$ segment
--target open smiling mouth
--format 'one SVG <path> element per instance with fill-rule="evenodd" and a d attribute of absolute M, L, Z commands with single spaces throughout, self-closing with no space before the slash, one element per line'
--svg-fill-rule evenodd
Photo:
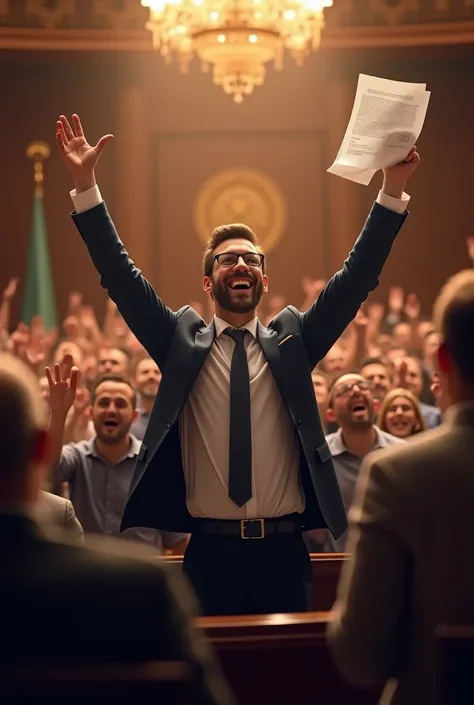
<path fill-rule="evenodd" d="M 109 429 L 113 429 L 118 427 L 118 422 L 114 420 L 108 420 L 104 422 L 104 427 Z"/>
<path fill-rule="evenodd" d="M 252 286 L 252 282 L 250 280 L 246 279 L 234 279 L 229 282 L 228 286 L 233 290 L 250 290 Z"/>

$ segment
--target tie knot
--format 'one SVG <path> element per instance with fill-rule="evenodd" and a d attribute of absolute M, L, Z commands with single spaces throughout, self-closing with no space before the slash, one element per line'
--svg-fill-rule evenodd
<path fill-rule="evenodd" d="M 228 328 L 224 330 L 225 334 L 229 336 L 234 340 L 236 344 L 242 344 L 244 340 L 246 333 L 248 332 L 247 329 L 240 329 Z"/>

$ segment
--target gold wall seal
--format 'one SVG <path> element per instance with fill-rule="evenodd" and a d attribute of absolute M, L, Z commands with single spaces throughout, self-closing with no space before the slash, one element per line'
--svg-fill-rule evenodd
<path fill-rule="evenodd" d="M 268 253 L 275 247 L 283 235 L 287 225 L 287 214 L 286 199 L 277 184 L 267 175 L 252 169 L 230 169 L 217 173 L 204 183 L 195 199 L 193 216 L 194 226 L 201 241 L 206 244 L 213 229 L 219 225 L 233 223 L 243 223 L 251 227 L 255 233 L 263 250 Z"/>

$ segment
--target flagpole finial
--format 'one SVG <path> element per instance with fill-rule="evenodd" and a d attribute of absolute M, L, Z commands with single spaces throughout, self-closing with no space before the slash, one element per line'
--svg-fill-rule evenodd
<path fill-rule="evenodd" d="M 43 195 L 43 182 L 44 178 L 43 171 L 43 163 L 50 155 L 50 147 L 46 142 L 40 141 L 32 141 L 27 147 L 26 153 L 28 157 L 34 161 L 34 170 L 35 192 L 37 196 L 42 197 Z"/>

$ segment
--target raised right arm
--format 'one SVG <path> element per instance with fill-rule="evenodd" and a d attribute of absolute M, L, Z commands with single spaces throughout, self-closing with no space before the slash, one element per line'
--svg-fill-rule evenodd
<path fill-rule="evenodd" d="M 61 116 L 57 124 L 56 139 L 59 151 L 73 178 L 75 189 L 71 194 L 76 207 L 72 217 L 88 249 L 95 266 L 100 275 L 101 284 L 108 292 L 111 299 L 116 303 L 121 314 L 132 331 L 160 367 L 163 366 L 177 320 L 176 314 L 163 304 L 151 285 L 143 276 L 130 257 L 119 237 L 97 186 L 94 169 L 104 145 L 113 135 L 104 135 L 94 148 L 87 142 L 78 116 L 73 114 L 74 132 L 65 117 Z"/>

